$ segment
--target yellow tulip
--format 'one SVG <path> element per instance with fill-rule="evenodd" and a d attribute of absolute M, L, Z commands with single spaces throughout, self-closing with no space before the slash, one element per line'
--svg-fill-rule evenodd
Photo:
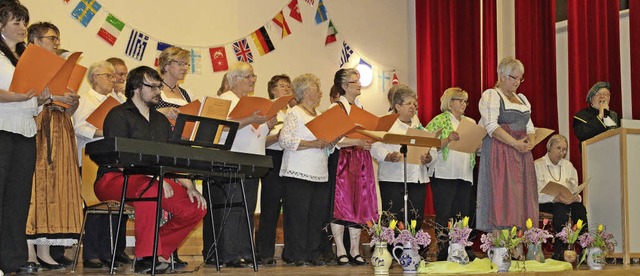
<path fill-rule="evenodd" d="M 526 225 L 527 229 L 531 229 L 533 225 L 531 218 L 528 218 L 526 222 Z"/>
<path fill-rule="evenodd" d="M 583 222 L 580 218 L 577 222 L 577 228 L 580 229 L 583 227 Z"/>
<path fill-rule="evenodd" d="M 601 233 L 603 230 L 603 226 L 604 228 L 603 224 L 599 224 L 598 228 L 597 229 L 598 233 Z"/>
<path fill-rule="evenodd" d="M 463 219 L 463 227 L 468 227 L 468 225 L 469 217 L 467 216 L 466 215 Z"/>
<path fill-rule="evenodd" d="M 417 225 L 417 221 L 416 220 L 412 220 L 411 223 L 411 229 L 415 229 Z"/>
<path fill-rule="evenodd" d="M 394 230 L 396 226 L 397 222 L 396 220 L 392 220 L 390 223 L 389 228 L 392 230 Z"/>

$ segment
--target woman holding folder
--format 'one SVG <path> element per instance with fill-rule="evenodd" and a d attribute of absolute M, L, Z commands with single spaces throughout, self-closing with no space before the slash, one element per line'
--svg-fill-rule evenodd
<path fill-rule="evenodd" d="M 161 93 L 161 98 L 159 102 L 156 106 L 156 109 L 165 115 L 169 120 L 175 120 L 180 112 L 179 112 L 178 108 L 191 102 L 191 98 L 189 94 L 186 90 L 179 86 L 179 81 L 183 81 L 190 67 L 190 63 L 188 61 L 190 57 L 190 52 L 179 47 L 173 47 L 169 47 L 162 51 L 158 58 L 158 64 L 163 82 L 162 80 L 163 86 Z"/>
<path fill-rule="evenodd" d="M 473 169 L 475 165 L 475 153 L 460 152 L 449 148 L 450 142 L 459 140 L 459 135 L 456 130 L 462 121 L 466 120 L 475 124 L 474 120 L 463 115 L 468 103 L 468 93 L 459 87 L 453 87 L 445 90 L 441 98 L 440 108 L 442 113 L 436 116 L 427 124 L 426 129 L 431 132 L 441 131 L 440 138 L 443 144 L 438 150 L 437 159 L 433 168 L 430 172 L 434 204 L 436 215 L 435 222 L 444 227 L 448 226 L 448 221 L 456 216 L 464 217 L 469 215 L 470 200 L 473 181 Z M 447 250 L 448 240 L 444 245 L 439 247 L 437 259 L 442 262 L 447 259 Z"/>
<path fill-rule="evenodd" d="M 547 150 L 547 154 L 534 162 L 537 179 L 537 185 L 539 193 L 538 201 L 541 212 L 547 212 L 553 214 L 553 227 L 557 232 L 564 227 L 569 219 L 575 222 L 579 219 L 583 220 L 585 226 L 583 232 L 588 231 L 587 212 L 580 195 L 576 195 L 571 197 L 555 196 L 542 193 L 542 189 L 550 182 L 554 182 L 564 186 L 573 193 L 578 188 L 578 177 L 577 172 L 571 162 L 565 159 L 568 147 L 567 139 L 563 135 L 557 134 L 550 137 L 546 146 Z M 554 246 L 554 253 L 552 259 L 561 260 L 566 246 L 562 240 L 556 239 Z"/>

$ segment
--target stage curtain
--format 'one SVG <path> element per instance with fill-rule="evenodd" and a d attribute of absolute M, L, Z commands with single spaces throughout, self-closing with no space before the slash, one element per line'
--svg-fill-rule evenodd
<path fill-rule="evenodd" d="M 630 80 L 631 78 L 632 115 L 633 119 L 640 119 L 640 0 L 629 0 L 629 26 L 630 38 L 629 36 L 630 44 L 630 61 L 631 73 Z"/>
<path fill-rule="evenodd" d="M 495 86 L 497 79 L 497 15 L 496 0 L 484 0 L 482 3 L 482 61 L 481 59 L 482 67 L 482 91 Z M 479 114 L 478 117 L 473 118 L 479 118 Z"/>
<path fill-rule="evenodd" d="M 611 85 L 611 109 L 621 114 L 621 91 L 620 46 L 619 15 L 619 0 L 568 0 L 568 12 L 569 94 L 570 158 L 581 177 L 582 168 L 579 142 L 572 129 L 573 114 L 589 105 L 586 101 L 586 96 L 590 87 L 598 81 L 608 81 Z"/>
<path fill-rule="evenodd" d="M 531 104 L 532 111 L 531 118 L 535 126 L 558 130 L 557 92 L 556 61 L 555 0 L 517 0 L 515 4 L 515 26 L 516 58 L 522 62 L 525 68 L 524 77 L 526 81 L 522 83 L 517 91 L 525 95 Z M 546 148 L 538 145 L 533 152 L 534 158 L 538 158 L 546 154 Z"/>

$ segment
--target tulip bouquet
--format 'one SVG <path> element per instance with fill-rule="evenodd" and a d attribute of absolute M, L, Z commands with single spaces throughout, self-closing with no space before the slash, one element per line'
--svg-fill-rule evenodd
<path fill-rule="evenodd" d="M 546 239 L 554 237 L 547 230 L 543 230 L 548 223 L 548 219 L 545 218 L 543 221 L 543 228 L 533 227 L 533 221 L 529 218 L 526 222 L 527 229 L 524 233 L 523 237 L 525 242 L 534 244 L 541 243 L 546 243 Z"/>
<path fill-rule="evenodd" d="M 469 240 L 469 236 L 473 230 L 468 227 L 469 216 L 465 216 L 462 220 L 454 221 L 449 221 L 448 226 L 449 233 L 448 234 L 450 243 L 458 243 L 464 246 L 470 246 L 474 243 Z"/>
<path fill-rule="evenodd" d="M 487 233 L 482 235 L 481 238 L 482 245 L 480 247 L 484 252 L 488 252 L 491 248 L 504 247 L 511 250 L 517 247 L 522 241 L 522 232 L 519 232 L 515 226 L 511 230 L 507 229 L 502 229 L 495 235 L 492 233 Z"/>
<path fill-rule="evenodd" d="M 399 235 L 395 238 L 394 243 L 395 245 L 400 244 L 404 244 L 409 243 L 412 245 L 413 249 L 418 250 L 421 246 L 426 247 L 431 243 L 431 239 L 430 235 L 422 230 L 417 230 L 417 221 L 413 219 L 410 223 L 409 227 L 405 230 L 405 225 L 401 222 L 397 222 L 397 228 L 399 231 Z"/>
<path fill-rule="evenodd" d="M 382 219 L 383 215 L 378 218 L 377 222 L 372 220 L 366 222 L 367 226 L 367 230 L 371 237 L 371 246 L 375 245 L 376 242 L 385 242 L 389 244 L 393 243 L 395 236 L 394 231 L 396 227 L 397 221 L 394 219 L 389 220 L 388 226 L 384 226 L 385 220 Z"/>
<path fill-rule="evenodd" d="M 617 244 L 612 233 L 605 231 L 605 227 L 600 223 L 598 227 L 596 233 L 590 233 L 588 232 L 583 234 L 578 237 L 579 243 L 582 248 L 595 247 L 601 248 L 605 253 L 613 252 L 616 244 Z"/>
<path fill-rule="evenodd" d="M 576 224 L 571 225 L 571 221 L 570 219 L 560 232 L 556 234 L 556 237 L 560 239 L 564 242 L 570 244 L 572 244 L 576 242 L 581 231 L 584 225 L 583 226 L 583 222 L 580 218 Z"/>

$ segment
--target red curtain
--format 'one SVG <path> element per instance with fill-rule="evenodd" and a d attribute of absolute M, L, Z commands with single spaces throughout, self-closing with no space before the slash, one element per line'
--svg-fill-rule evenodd
<path fill-rule="evenodd" d="M 494 86 L 497 80 L 497 21 L 496 0 L 484 0 L 482 3 L 482 26 L 483 24 L 482 33 L 482 86 L 481 90 L 483 91 Z M 478 117 L 473 117 L 479 119 L 479 110 L 478 113 Z M 479 100 L 479 95 L 478 96 L 478 102 Z"/>
<path fill-rule="evenodd" d="M 610 106 L 612 110 L 621 113 L 620 39 L 619 24 L 619 0 L 593 0 L 589 1 L 579 0 L 568 0 L 568 19 L 569 79 L 569 109 L 570 121 L 568 125 L 572 126 L 573 115 L 578 111 L 588 106 L 585 100 L 591 86 L 598 81 L 608 81 L 611 85 L 611 101 Z M 581 176 L 581 156 L 579 152 L 579 142 L 570 126 L 570 152 L 571 160 Z"/>
<path fill-rule="evenodd" d="M 640 119 L 640 0 L 629 0 L 629 28 L 630 38 L 629 36 L 630 44 L 630 61 L 631 73 L 630 80 L 631 78 L 632 115 L 633 119 Z"/>
<path fill-rule="evenodd" d="M 532 107 L 532 119 L 534 126 L 558 130 L 558 124 L 556 64 L 555 0 L 517 0 L 515 4 L 515 28 L 516 56 L 523 64 L 525 68 L 524 78 L 527 80 L 521 84 L 518 91 L 526 96 Z M 539 146 L 534 149 L 533 158 L 538 158 L 546 154 L 546 147 Z"/>

